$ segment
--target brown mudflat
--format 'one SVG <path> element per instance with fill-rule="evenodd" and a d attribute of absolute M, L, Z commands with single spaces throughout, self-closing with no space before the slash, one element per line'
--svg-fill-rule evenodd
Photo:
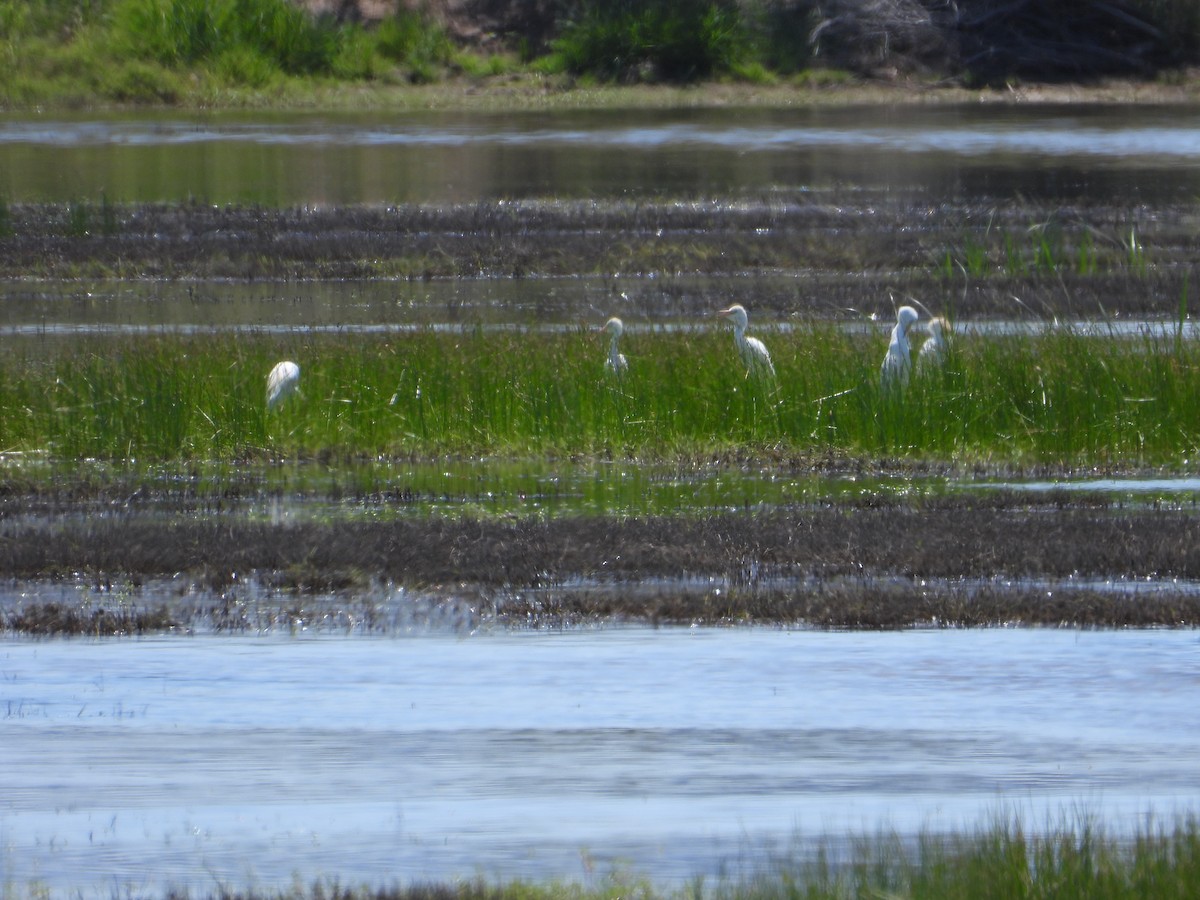
<path fill-rule="evenodd" d="M 146 204 L 112 205 L 91 213 L 81 234 L 78 211 L 65 204 L 13 204 L 7 208 L 7 234 L 0 238 L 0 278 L 240 279 L 244 280 L 594 277 L 686 275 L 795 277 L 755 291 L 754 307 L 764 313 L 833 317 L 846 312 L 892 316 L 893 298 L 912 294 L 943 305 L 950 301 L 960 318 L 1013 317 L 1030 310 L 1043 317 L 1174 315 L 1187 282 L 1195 217 L 1194 207 L 1069 206 L 1037 200 L 998 200 L 994 203 L 932 204 L 922 198 L 832 190 L 756 202 L 534 201 L 436 206 L 351 206 L 293 209 Z M 674 297 L 659 277 L 654 286 L 656 303 L 674 315 L 709 311 L 714 299 L 692 290 Z M 1153 265 L 1130 268 L 1125 242 L 1133 230 L 1153 251 Z M 1054 258 L 1036 261 L 1042 228 L 1054 230 Z M 1080 247 L 1085 247 L 1088 265 L 1080 266 Z M 976 258 L 977 271 L 963 266 Z"/>
<path fill-rule="evenodd" d="M 88 588 L 79 602 L 36 600 L 36 592 L 3 605 L 3 628 L 32 633 L 126 633 L 170 629 L 236 630 L 299 624 L 382 631 L 417 608 L 454 620 L 456 626 L 558 627 L 588 623 L 721 624 L 760 623 L 827 628 L 890 628 L 920 626 L 1066 625 L 1108 627 L 1200 625 L 1200 522 L 1186 510 L 1118 505 L 1098 497 L 1030 496 L 1002 493 L 909 502 L 830 503 L 756 513 L 626 518 L 575 516 L 551 519 L 410 518 L 277 524 L 224 515 L 54 517 L 44 528 L 9 528 L 0 549 L 0 572 L 27 583 L 77 582 Z"/>

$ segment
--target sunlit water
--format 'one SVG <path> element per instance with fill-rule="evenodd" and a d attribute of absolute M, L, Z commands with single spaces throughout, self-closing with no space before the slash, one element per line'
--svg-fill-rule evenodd
<path fill-rule="evenodd" d="M 799 470 L 768 464 L 680 464 L 562 460 L 446 459 L 423 462 L 383 460 L 330 467 L 303 463 L 260 465 L 225 463 L 117 465 L 96 461 L 63 463 L 43 454 L 0 454 L 0 478 L 36 477 L 64 485 L 90 481 L 112 485 L 89 501 L 68 492 L 66 501 L 51 497 L 21 510 L 7 510 L 6 522 L 25 528 L 55 528 L 64 515 L 104 516 L 124 521 L 237 517 L 279 524 L 365 520 L 376 521 L 458 515 L 548 518 L 563 516 L 701 516 L 759 512 L 871 499 L 913 501 L 987 492 L 1068 493 L 1101 498 L 1118 510 L 1142 506 L 1194 509 L 1200 499 L 1200 478 L 1186 475 L 1175 477 L 1127 477 L 1001 478 L 994 475 L 923 474 L 903 469 L 862 474 Z"/>
<path fill-rule="evenodd" d="M 439 202 L 522 197 L 631 197 L 664 194 L 740 194 L 848 185 L 918 192 L 933 199 L 951 194 L 965 203 L 982 196 L 1101 198 L 1113 202 L 1191 198 L 1200 186 L 1200 121 L 1192 108 L 1143 106 L 916 106 L 892 107 L 611 111 L 488 114 L 484 113 L 202 114 L 167 113 L 0 118 L 0 196 L 11 202 L 30 200 L 184 200 L 286 204 L 365 202 Z"/>
<path fill-rule="evenodd" d="M 1031 829 L 1077 824 L 1082 813 L 1126 834 L 1153 816 L 1168 824 L 1200 801 L 1200 640 L 1194 631 L 917 631 L 881 634 L 735 630 L 613 630 L 543 634 L 511 633 L 395 639 L 279 638 L 173 638 L 139 641 L 6 641 L 0 644 L 0 880 L 9 885 L 39 881 L 56 892 L 111 895 L 127 888 L 269 886 L 322 876 L 372 884 L 465 877 L 590 879 L 625 869 L 671 885 L 694 875 L 739 877 L 769 866 L 776 853 L 812 853 L 818 838 L 893 828 L 902 835 L 987 824 L 1000 814 L 1019 813 Z"/>
<path fill-rule="evenodd" d="M 717 276 L 672 276 L 669 291 L 653 280 L 631 275 L 624 278 L 576 277 L 521 279 L 454 279 L 426 282 L 390 281 L 337 281 L 284 284 L 236 283 L 227 281 L 170 283 L 0 281 L 0 339 L 39 341 L 218 334 L 263 336 L 346 335 L 380 336 L 434 332 L 472 334 L 478 332 L 571 333 L 596 329 L 613 310 L 614 294 L 626 293 L 621 303 L 635 302 L 637 309 L 626 321 L 627 342 L 643 336 L 718 331 L 726 326 L 713 314 L 722 301 L 714 301 L 712 310 L 681 312 L 678 296 L 778 293 L 794 286 L 797 276 L 767 274 L 730 279 Z M 1025 317 L 1019 303 L 1012 304 L 1011 317 L 954 322 L 955 334 L 991 338 L 1067 332 L 1076 336 L 1147 342 L 1200 339 L 1200 320 L 1117 318 L 1062 320 Z M 755 313 L 754 330 L 768 336 L 830 325 L 885 342 L 894 322 L 844 309 L 825 321 L 812 309 L 778 315 L 766 310 Z M 605 351 L 597 337 L 597 356 Z"/>

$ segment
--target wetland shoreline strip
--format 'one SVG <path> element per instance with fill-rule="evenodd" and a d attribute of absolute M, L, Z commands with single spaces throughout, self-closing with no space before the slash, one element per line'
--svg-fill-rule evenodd
<path fill-rule="evenodd" d="M 549 276 L 596 276 L 796 274 L 795 284 L 753 299 L 757 311 L 845 314 L 847 304 L 867 313 L 891 314 L 890 292 L 953 296 L 958 316 L 1014 315 L 1013 295 L 1047 315 L 1067 316 L 1118 311 L 1128 315 L 1173 314 L 1190 271 L 1194 208 L 1163 205 L 1139 208 L 998 198 L 994 203 L 934 204 L 919 196 L 833 189 L 765 199 L 649 201 L 503 201 L 441 206 L 346 206 L 281 209 L 196 204 L 6 204 L 0 238 L 0 278 L 285 281 L 347 279 L 522 278 Z M 709 311 L 713 298 L 680 296 L 671 314 Z M 1131 268 L 1125 244 L 1133 232 L 1153 255 Z M 670 284 L 655 284 L 656 295 L 670 299 Z"/>
<path fill-rule="evenodd" d="M 422 603 L 459 609 L 457 623 L 547 627 L 603 621 L 674 623 L 776 623 L 845 628 L 1019 624 L 1194 627 L 1200 625 L 1200 594 L 1190 585 L 1200 578 L 1200 521 L 1185 512 L 1052 502 L 1033 504 L 1002 495 L 996 498 L 956 498 L 913 505 L 883 502 L 700 517 L 505 519 L 432 518 L 277 525 L 236 520 L 122 516 L 57 519 L 37 528 L 9 523 L 0 542 L 0 575 L 17 584 L 50 580 L 94 584 L 100 593 L 78 610 L 32 598 L 9 606 L 2 627 L 22 633 L 130 633 L 183 627 L 201 616 L 223 631 L 255 628 L 245 585 L 253 581 L 291 621 L 329 620 L 314 597 L 356 597 L 360 611 L 340 620 L 381 624 L 396 613 L 382 612 L 368 597 L 382 585 L 423 598 Z M 182 614 L 138 593 L 142 583 L 167 578 L 207 597 Z M 134 602 L 115 602 L 112 584 L 129 584 Z M 1088 587 L 1107 580 L 1129 586 L 1118 591 Z M 1159 587 L 1139 592 L 1148 578 Z"/>

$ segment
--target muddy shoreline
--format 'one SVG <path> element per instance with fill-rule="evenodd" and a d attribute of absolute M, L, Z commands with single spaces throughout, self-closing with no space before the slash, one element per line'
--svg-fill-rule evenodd
<path fill-rule="evenodd" d="M 732 513 L 637 518 L 575 516 L 546 519 L 399 516 L 282 524 L 252 520 L 239 505 L 251 483 L 224 497 L 188 496 L 189 485 L 142 508 L 146 495 L 114 478 L 47 479 L 6 476 L 0 498 L 0 575 L 10 586 L 0 606 L 0 631 L 28 634 L 119 634 L 322 627 L 389 633 L 422 621 L 440 627 L 566 627 L 593 623 L 716 624 L 749 623 L 828 628 L 1030 625 L 1194 627 L 1200 625 L 1200 521 L 1190 507 L 1128 506 L 1100 497 L 989 494 L 901 501 L 884 498 Z M 1173 317 L 1192 274 L 1196 215 L 1193 206 L 1117 207 L 1094 201 L 1070 207 L 1021 199 L 957 206 L 857 190 L 758 200 L 629 202 L 532 201 L 437 207 L 364 206 L 294 209 L 142 204 L 79 208 L 58 204 L 10 205 L 0 243 L 0 277 L 9 279 L 234 280 L 282 283 L 316 279 L 529 279 L 564 276 L 622 280 L 621 303 L 666 317 L 707 312 L 752 291 L 755 310 L 775 318 L 891 316 L 893 296 L 911 294 L 964 318 Z M 1063 236 L 1059 263 L 1036 269 L 944 267 L 968 242 L 1027 232 L 1030 222 L 1052 222 Z M 1129 267 L 1120 238 L 1135 227 L 1152 253 L 1143 266 Z M 1074 240 L 1086 234 L 1097 256 L 1087 272 L 1073 268 Z M 395 492 L 363 500 L 364 508 L 404 510 L 402 485 Z M 814 461 L 812 467 L 885 466 L 887 461 Z M 672 283 L 675 275 L 704 276 L 702 288 Z"/>
<path fill-rule="evenodd" d="M 1037 498 L 1000 493 L 909 502 L 871 499 L 745 514 L 627 518 L 573 516 L 551 519 L 412 518 L 281 524 L 249 521 L 240 515 L 68 515 L 31 528 L 7 519 L 0 544 L 0 571 L 14 585 L 0 609 L 0 629 L 27 634 L 184 632 L 322 628 L 386 634 L 421 623 L 458 630 L 492 627 L 544 628 L 628 622 L 668 625 L 764 624 L 826 628 L 878 628 L 1031 625 L 1103 627 L 1200 627 L 1200 593 L 1190 586 L 1200 579 L 1200 521 L 1191 510 L 1128 506 L 1099 497 L 1054 495 Z"/>
<path fill-rule="evenodd" d="M 444 206 L 352 206 L 284 209 L 151 204 L 111 205 L 84 210 L 68 204 L 13 204 L 6 208 L 5 234 L 0 235 L 0 279 L 21 280 L 242 281 L 496 279 L 571 277 L 642 279 L 625 293 L 630 306 L 647 305 L 665 315 L 691 315 L 752 289 L 755 311 L 800 316 L 891 315 L 893 296 L 913 295 L 940 305 L 952 302 L 958 318 L 1019 317 L 1173 316 L 1192 275 L 1196 211 L 1191 205 L 1117 206 L 1001 200 L 968 205 L 932 204 L 920 198 L 835 190 L 766 199 L 642 202 L 558 201 L 487 202 Z M 1026 240 L 1032 223 L 1055 229 L 1059 258 L 1050 265 L 1005 264 L 1004 236 Z M 1127 263 L 1124 241 L 1133 228 L 1152 253 L 1135 271 Z M 670 284 L 678 276 L 718 276 L 711 294 Z M 1078 242 L 1086 242 L 1094 261 L 1085 272 L 1076 265 Z M 991 258 L 975 272 L 963 268 L 963 258 L 985 251 Z M 772 276 L 775 286 L 738 284 L 748 276 Z"/>

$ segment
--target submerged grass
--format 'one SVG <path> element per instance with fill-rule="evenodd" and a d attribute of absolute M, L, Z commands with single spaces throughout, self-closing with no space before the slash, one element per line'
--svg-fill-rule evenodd
<path fill-rule="evenodd" d="M 0 362 L 0 427 L 7 451 L 44 451 L 59 459 L 232 459 L 259 456 L 313 457 L 322 455 L 428 457 L 440 454 L 661 459 L 831 453 L 917 460 L 1058 466 L 1181 467 L 1200 450 L 1200 347 L 1170 334 L 1123 337 L 1058 329 L 1035 335 L 957 335 L 944 368 L 914 380 L 904 392 L 881 391 L 877 370 L 886 336 L 857 334 L 826 324 L 808 324 L 786 332 L 763 332 L 779 374 L 773 382 L 747 376 L 727 331 L 629 331 L 621 347 L 630 359 L 626 377 L 614 378 L 604 368 L 605 347 L 592 333 L 432 329 L 388 335 L 206 336 L 164 335 L 14 343 Z M 294 359 L 302 369 L 300 393 L 271 412 L 265 407 L 265 374 L 282 358 Z"/>

